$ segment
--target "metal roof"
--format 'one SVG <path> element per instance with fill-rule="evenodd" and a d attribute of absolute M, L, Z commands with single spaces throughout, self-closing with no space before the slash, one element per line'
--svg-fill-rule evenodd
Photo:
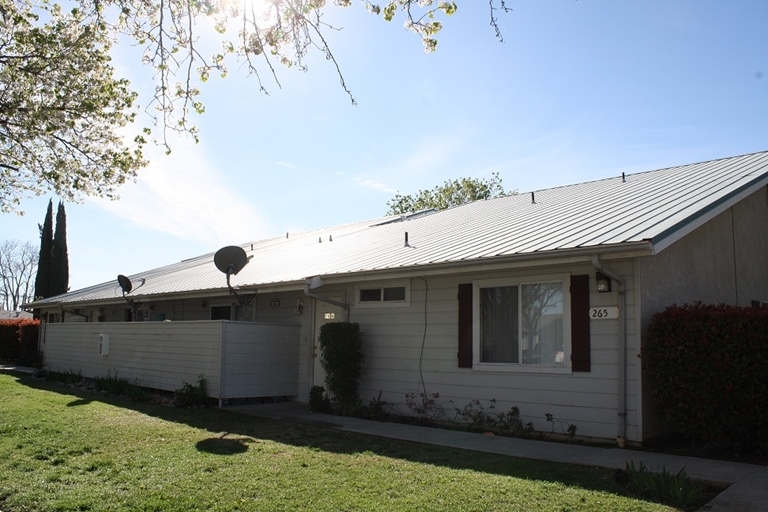
<path fill-rule="evenodd" d="M 594 252 L 643 249 L 647 254 L 657 253 L 692 230 L 768 183 L 768 155 L 768 151 L 616 177 L 469 203 L 438 212 L 430 211 L 402 217 L 386 217 L 241 244 L 252 259 L 241 272 L 231 278 L 233 286 L 245 289 L 284 285 L 297 286 L 309 277 L 420 269 L 430 266 L 494 261 L 503 258 L 525 257 L 536 258 L 587 250 Z M 226 290 L 225 276 L 215 267 L 212 253 L 130 276 L 134 284 L 145 278 L 145 284 L 129 294 L 134 297 Z M 121 289 L 116 280 L 34 303 L 77 303 L 122 299 Z"/>

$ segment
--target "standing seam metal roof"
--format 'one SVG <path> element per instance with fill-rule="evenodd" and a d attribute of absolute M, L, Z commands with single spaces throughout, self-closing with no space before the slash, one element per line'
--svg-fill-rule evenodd
<path fill-rule="evenodd" d="M 652 244 L 675 235 L 703 215 L 710 214 L 740 193 L 768 184 L 768 151 L 628 175 L 536 191 L 534 204 L 529 193 L 473 202 L 438 212 L 407 216 L 402 220 L 396 217 L 386 217 L 247 243 L 240 246 L 254 259 L 232 281 L 233 286 L 249 287 L 298 282 L 315 275 L 325 276 L 481 260 L 525 254 L 548 254 L 562 249 L 596 248 L 641 242 Z M 226 280 L 213 263 L 213 252 L 192 259 L 129 276 L 135 282 L 145 279 L 145 284 L 130 294 L 136 297 L 224 289 Z M 116 282 L 109 282 L 41 301 L 37 304 L 68 302 L 76 303 L 121 298 L 121 291 Z M 405 246 L 405 232 L 409 232 L 409 246 Z"/>

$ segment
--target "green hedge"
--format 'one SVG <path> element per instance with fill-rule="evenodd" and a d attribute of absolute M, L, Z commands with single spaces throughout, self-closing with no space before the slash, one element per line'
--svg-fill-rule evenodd
<path fill-rule="evenodd" d="M 16 319 L 14 320 L 4 320 L 0 321 L 0 362 L 9 363 L 27 366 L 39 366 L 39 361 L 38 350 L 39 320 L 23 319 Z"/>
<path fill-rule="evenodd" d="M 358 395 L 359 383 L 364 371 L 363 342 L 363 336 L 358 323 L 342 322 L 333 322 L 322 325 L 319 336 L 319 343 L 321 350 L 321 363 L 326 373 L 326 383 L 332 399 L 341 409 L 342 414 L 351 415 L 359 405 L 360 400 Z"/>
<path fill-rule="evenodd" d="M 672 306 L 653 316 L 646 335 L 641 355 L 652 393 L 662 414 L 681 433 L 693 440 L 715 449 L 768 452 L 768 308 L 749 308 L 720 305 L 697 305 Z"/>

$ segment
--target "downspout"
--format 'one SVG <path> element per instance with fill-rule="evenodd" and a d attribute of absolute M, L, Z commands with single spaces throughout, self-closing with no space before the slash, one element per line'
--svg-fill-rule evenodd
<path fill-rule="evenodd" d="M 592 255 L 591 262 L 594 268 L 606 275 L 618 283 L 618 291 L 621 302 L 619 309 L 619 335 L 617 364 L 618 370 L 617 440 L 617 444 L 621 447 L 625 446 L 626 440 L 626 419 L 627 415 L 626 408 L 626 340 L 627 324 L 626 307 L 627 303 L 626 292 L 626 283 L 619 275 L 604 267 L 601 263 L 598 255 Z"/>
<path fill-rule="evenodd" d="M 312 289 L 323 285 L 322 279 L 318 276 L 317 276 L 307 280 L 304 289 L 304 294 L 308 297 L 340 307 L 345 310 L 345 321 L 349 322 L 350 312 L 350 308 L 348 304 L 329 299 L 315 294 L 310 291 Z"/>

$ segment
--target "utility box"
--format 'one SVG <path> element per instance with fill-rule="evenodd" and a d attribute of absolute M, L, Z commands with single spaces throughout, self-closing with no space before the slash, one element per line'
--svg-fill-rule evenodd
<path fill-rule="evenodd" d="M 104 356 L 108 355 L 109 351 L 109 334 L 99 334 L 99 355 Z"/>

